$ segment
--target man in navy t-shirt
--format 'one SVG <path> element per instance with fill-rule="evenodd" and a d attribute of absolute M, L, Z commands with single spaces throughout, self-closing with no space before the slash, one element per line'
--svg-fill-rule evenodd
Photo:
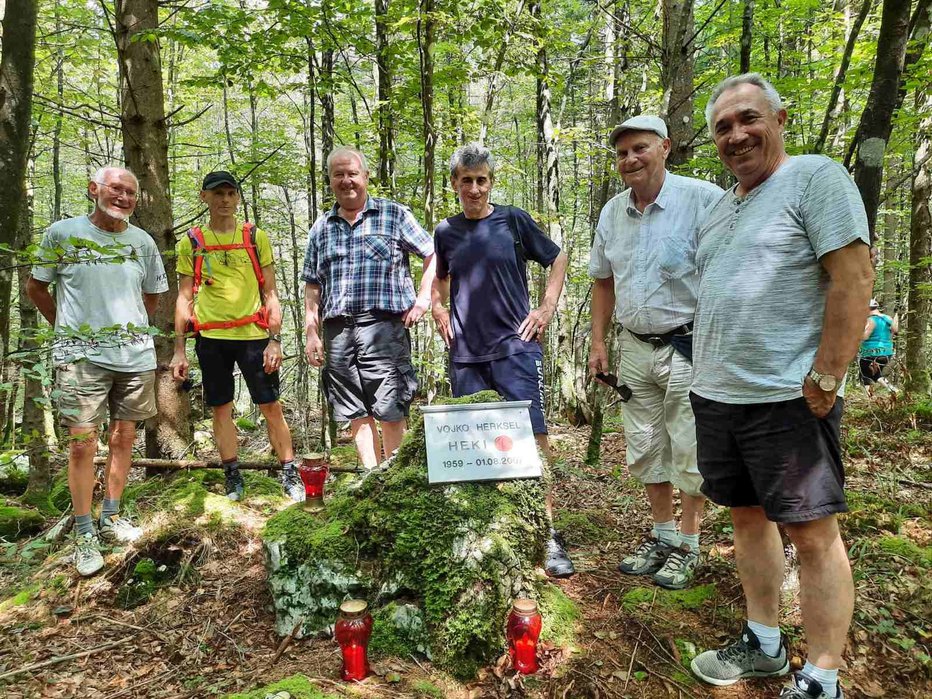
<path fill-rule="evenodd" d="M 434 240 L 438 271 L 432 290 L 433 317 L 451 354 L 451 383 L 455 397 L 491 388 L 508 400 L 531 400 L 530 415 L 536 439 L 546 459 L 550 456 L 544 412 L 544 385 L 541 337 L 553 316 L 564 282 L 568 261 L 566 254 L 543 233 L 527 212 L 513 206 L 493 206 L 489 201 L 494 179 L 495 162 L 489 150 L 474 142 L 458 149 L 450 160 L 451 182 L 464 211 L 439 223 Z M 544 300 L 539 307 L 531 311 L 525 261 L 532 260 L 550 269 Z M 545 561 L 548 575 L 564 578 L 573 574 L 575 568 L 553 530 Z M 548 493 L 547 507 L 550 514 L 552 498 Z M 451 299 L 451 311 L 445 308 L 446 299 Z"/>

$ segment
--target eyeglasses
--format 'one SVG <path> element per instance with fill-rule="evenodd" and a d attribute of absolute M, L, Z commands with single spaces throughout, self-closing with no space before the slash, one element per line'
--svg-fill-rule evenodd
<path fill-rule="evenodd" d="M 103 182 L 97 182 L 98 186 L 106 187 L 113 195 L 118 197 L 122 196 L 131 199 L 137 199 L 137 190 L 127 189 L 121 186 L 116 186 Z"/>

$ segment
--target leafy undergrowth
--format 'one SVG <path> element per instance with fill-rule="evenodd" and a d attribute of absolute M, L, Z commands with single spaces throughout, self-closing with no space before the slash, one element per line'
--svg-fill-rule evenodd
<path fill-rule="evenodd" d="M 738 697 L 756 699 L 776 697 L 780 681 L 754 681 L 730 688 L 711 688 L 693 681 L 687 668 L 694 654 L 732 639 L 743 618 L 743 598 L 735 570 L 728 513 L 715 507 L 708 515 L 703 544 L 709 556 L 693 589 L 673 593 L 654 587 L 648 579 L 623 577 L 614 567 L 649 527 L 644 490 L 625 476 L 623 432 L 606 434 L 598 468 L 582 464 L 588 431 L 556 427 L 554 431 L 556 520 L 564 530 L 579 574 L 557 584 L 576 605 L 553 601 L 551 614 L 579 614 L 580 630 L 572 647 L 556 639 L 542 648 L 542 671 L 532 677 L 515 677 L 504 659 L 470 683 L 456 682 L 421 657 L 374 656 L 372 677 L 357 686 L 339 682 L 340 654 L 331 638 L 295 640 L 282 651 L 273 623 L 258 535 L 268 516 L 285 506 L 274 480 L 249 473 L 247 500 L 234 506 L 223 498 L 220 473 L 193 473 L 131 485 L 132 506 L 154 531 L 135 547 L 109 553 L 104 574 L 78 581 L 66 557 L 71 550 L 32 539 L 4 548 L 0 584 L 0 675 L 53 658 L 92 652 L 0 681 L 0 695 L 12 697 L 266 697 L 287 692 L 294 699 L 330 697 L 444 697 L 453 699 L 635 697 Z M 888 696 L 907 699 L 932 696 L 929 610 L 932 606 L 932 522 L 930 516 L 932 469 L 932 413 L 868 404 L 857 394 L 851 398 L 843 432 L 851 512 L 842 521 L 859 595 L 842 677 L 848 699 Z M 788 576 L 782 622 L 796 664 L 806 655 L 793 575 Z"/>

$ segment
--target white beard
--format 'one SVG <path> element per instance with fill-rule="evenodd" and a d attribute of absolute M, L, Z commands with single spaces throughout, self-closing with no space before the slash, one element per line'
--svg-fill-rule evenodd
<path fill-rule="evenodd" d="M 102 197 L 98 197 L 96 204 L 97 207 L 101 212 L 114 219 L 123 222 L 127 222 L 131 216 L 131 213 L 128 213 L 115 207 L 106 208 L 103 204 Z"/>

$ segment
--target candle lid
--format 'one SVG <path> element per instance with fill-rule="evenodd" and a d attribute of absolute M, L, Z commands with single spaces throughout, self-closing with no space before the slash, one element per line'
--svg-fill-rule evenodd
<path fill-rule="evenodd" d="M 343 614 L 355 616 L 363 614 L 367 610 L 368 606 L 366 600 L 354 599 L 350 599 L 341 603 L 340 610 Z"/>
<path fill-rule="evenodd" d="M 537 604 L 534 600 L 523 598 L 514 600 L 513 604 L 513 608 L 517 613 L 524 614 L 532 614 L 537 612 Z"/>
<path fill-rule="evenodd" d="M 316 466 L 320 465 L 324 463 L 324 455 L 320 453 L 307 453 L 302 455 L 302 461 L 303 465 L 308 466 Z"/>

